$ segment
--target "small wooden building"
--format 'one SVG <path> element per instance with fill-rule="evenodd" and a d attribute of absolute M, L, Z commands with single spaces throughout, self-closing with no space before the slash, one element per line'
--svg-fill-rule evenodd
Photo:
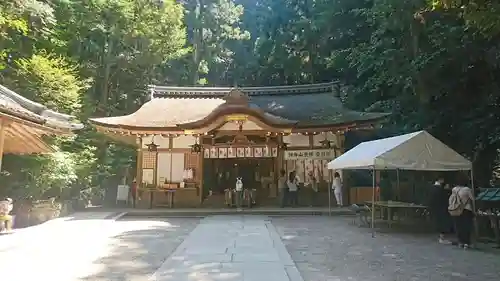
<path fill-rule="evenodd" d="M 54 151 L 44 140 L 44 136 L 51 135 L 59 135 L 70 134 L 74 130 L 83 128 L 82 124 L 73 122 L 74 117 L 53 111 L 42 105 L 25 98 L 0 84 L 0 170 L 1 168 L 1 160 L 4 153 L 15 154 L 23 154 L 46 153 Z"/>
<path fill-rule="evenodd" d="M 163 205 L 171 188 L 175 191 L 174 206 L 197 206 L 209 195 L 215 196 L 234 186 L 236 177 L 243 177 L 244 186 L 257 189 L 258 196 L 263 199 L 275 197 L 277 192 L 277 180 L 281 169 L 288 171 L 295 170 L 301 179 L 307 179 L 307 173 L 312 172 L 320 183 L 328 182 L 331 176 L 326 167 L 327 163 L 343 152 L 343 131 L 369 127 L 387 115 L 382 113 L 356 112 L 343 107 L 335 83 L 290 86 L 233 88 L 150 86 L 151 99 L 131 115 L 91 119 L 91 123 L 100 131 L 116 140 L 137 145 L 137 180 L 142 188 L 148 187 L 155 192 L 155 196 L 141 196 L 152 206 Z"/>

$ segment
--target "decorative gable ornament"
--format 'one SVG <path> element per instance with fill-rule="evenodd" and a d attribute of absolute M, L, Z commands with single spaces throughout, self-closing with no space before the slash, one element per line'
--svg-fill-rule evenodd
<path fill-rule="evenodd" d="M 249 99 L 248 95 L 237 89 L 233 89 L 227 94 L 225 98 L 224 98 L 227 104 L 238 105 L 248 105 L 249 101 Z"/>

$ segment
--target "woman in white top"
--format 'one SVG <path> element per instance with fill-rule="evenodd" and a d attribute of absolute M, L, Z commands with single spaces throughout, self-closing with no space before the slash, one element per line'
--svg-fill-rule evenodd
<path fill-rule="evenodd" d="M 287 182 L 288 189 L 290 202 L 291 206 L 297 206 L 298 204 L 298 189 L 299 181 L 295 171 L 293 171 L 289 173 L 289 176 Z"/>
<path fill-rule="evenodd" d="M 11 215 L 10 214 L 13 208 L 13 201 L 11 198 L 7 198 L 4 200 L 0 201 L 0 223 L 2 224 L 0 227 L 0 231 L 5 230 L 9 233 L 12 229 L 12 224 L 13 220 Z"/>
<path fill-rule="evenodd" d="M 456 228 L 456 230 L 459 246 L 467 248 L 471 245 L 471 239 L 473 227 L 474 210 L 473 203 L 474 197 L 472 189 L 464 185 L 457 185 L 452 190 L 452 194 L 449 200 L 449 210 L 457 209 L 457 206 L 453 206 L 458 204 L 462 210 L 461 214 L 457 216 L 454 216 Z"/>
<path fill-rule="evenodd" d="M 335 171 L 334 176 L 333 182 L 332 184 L 332 188 L 337 204 L 339 207 L 343 206 L 343 202 L 342 185 L 342 181 L 339 173 Z"/>

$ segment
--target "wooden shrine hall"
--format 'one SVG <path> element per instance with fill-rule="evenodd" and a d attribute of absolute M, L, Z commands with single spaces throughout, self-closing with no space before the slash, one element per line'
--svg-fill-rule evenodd
<path fill-rule="evenodd" d="M 173 200 L 174 206 L 198 206 L 208 197 L 223 196 L 224 190 L 234 188 L 236 177 L 242 177 L 245 188 L 255 189 L 260 202 L 276 197 L 279 170 L 296 171 L 300 179 L 305 179 L 309 172 L 314 173 L 319 185 L 325 191 L 332 176 L 325 165 L 343 152 L 343 132 L 353 129 L 370 127 L 388 114 L 357 112 L 344 108 L 340 100 L 337 83 L 323 83 L 319 84 L 288 86 L 231 88 L 150 86 L 151 99 L 131 115 L 90 119 L 91 123 L 100 131 L 117 141 L 135 145 L 137 149 L 137 181 L 140 185 L 141 205 L 152 207 L 166 205 L 166 200 Z M 175 196 L 168 199 L 169 192 L 174 192 Z"/>

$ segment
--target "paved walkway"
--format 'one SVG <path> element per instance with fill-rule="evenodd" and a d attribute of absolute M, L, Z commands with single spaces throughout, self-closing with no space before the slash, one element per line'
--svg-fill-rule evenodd
<path fill-rule="evenodd" d="M 95 259 L 108 256 L 115 247 L 113 237 L 129 231 L 134 231 L 156 227 L 161 227 L 166 223 L 156 222 L 140 222 L 120 223 L 113 220 L 114 213 L 100 212 L 77 213 L 69 217 L 59 218 L 36 226 L 18 230 L 14 233 L 0 236 L 0 262 L 2 273 L 0 279 L 14 281 L 37 280 L 66 281 L 76 281 L 94 272 L 98 272 L 102 269 Z M 114 280 L 109 278 L 105 280 Z"/>
<path fill-rule="evenodd" d="M 493 253 L 474 250 L 466 251 L 447 245 L 437 244 L 435 235 L 392 232 L 377 232 L 377 237 L 372 238 L 370 229 L 350 225 L 351 218 L 320 216 L 293 216 L 273 218 L 255 215 L 243 215 L 213 216 L 202 219 L 185 217 L 141 218 L 124 218 L 114 221 L 115 213 L 96 213 L 77 214 L 70 218 L 62 218 L 9 235 L 0 236 L 0 264 L 3 270 L 0 279 L 12 281 L 40 280 L 63 281 L 288 281 L 467 281 L 472 280 L 499 281 L 500 257 Z"/>
<path fill-rule="evenodd" d="M 303 280 L 274 227 L 266 217 L 254 216 L 214 216 L 203 219 L 200 223 L 174 252 L 153 275 L 151 280 L 158 281 L 168 281 L 172 280 L 179 281 L 203 280 L 218 281 L 261 281 L 265 280 L 280 281 L 299 281 Z"/>

